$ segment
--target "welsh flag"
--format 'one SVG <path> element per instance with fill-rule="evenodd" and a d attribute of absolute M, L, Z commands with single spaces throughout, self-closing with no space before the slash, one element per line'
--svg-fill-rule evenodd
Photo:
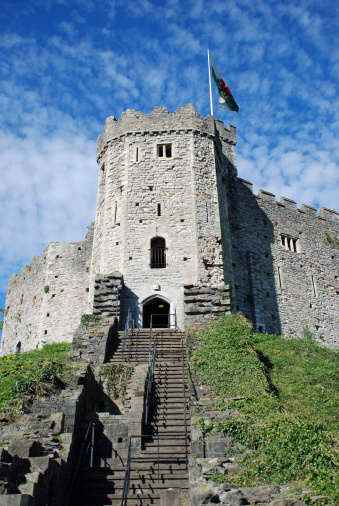
<path fill-rule="evenodd" d="M 210 55 L 210 60 L 212 68 L 212 75 L 217 87 L 219 95 L 219 107 L 223 108 L 227 108 L 232 111 L 238 112 L 239 108 L 235 101 L 231 92 L 229 88 L 225 82 L 222 78 Z"/>

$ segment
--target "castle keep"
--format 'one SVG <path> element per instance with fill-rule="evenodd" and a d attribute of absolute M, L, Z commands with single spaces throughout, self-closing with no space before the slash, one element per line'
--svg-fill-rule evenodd
<path fill-rule="evenodd" d="M 254 196 L 251 183 L 237 177 L 236 162 L 236 130 L 209 116 L 201 118 L 192 105 L 187 105 L 170 114 L 166 108 L 156 108 L 148 115 L 128 109 L 118 121 L 112 116 L 106 120 L 103 134 L 98 138 L 97 152 L 98 172 L 98 192 L 95 225 L 91 225 L 85 241 L 67 244 L 53 243 L 18 274 L 10 278 L 6 302 L 5 319 L 1 349 L 3 354 L 35 348 L 43 343 L 71 340 L 83 312 L 115 316 L 121 311 L 120 319 L 123 326 L 129 310 L 136 327 L 149 327 L 152 315 L 152 324 L 159 327 L 176 325 L 182 330 L 188 325 L 199 324 L 214 316 L 240 310 L 251 320 L 258 331 L 303 337 L 304 333 L 310 331 L 316 339 L 331 347 L 339 347 L 338 315 L 339 289 L 339 213 L 322 207 L 318 215 L 315 209 L 303 204 L 299 210 L 295 202 L 282 196 L 278 203 L 274 195 L 262 190 Z"/>

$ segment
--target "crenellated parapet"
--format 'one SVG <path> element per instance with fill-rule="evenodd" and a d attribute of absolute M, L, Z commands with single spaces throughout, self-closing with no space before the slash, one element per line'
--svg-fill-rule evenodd
<path fill-rule="evenodd" d="M 310 206 L 305 204 L 301 204 L 300 208 L 297 207 L 297 203 L 293 200 L 286 197 L 281 196 L 279 203 L 274 194 L 265 190 L 259 189 L 257 196 L 253 192 L 253 184 L 246 180 L 239 178 L 237 179 L 243 184 L 253 193 L 254 197 L 270 203 L 275 204 L 281 208 L 285 208 L 289 210 L 294 210 L 300 213 L 304 213 L 311 216 L 330 221 L 339 222 L 339 213 L 333 209 L 333 210 L 325 207 L 321 207 L 318 214 L 316 208 Z"/>
<path fill-rule="evenodd" d="M 235 146 L 237 141 L 235 127 L 229 125 L 225 128 L 223 122 L 216 120 L 209 114 L 205 119 L 199 115 L 192 104 L 181 107 L 173 113 L 170 113 L 166 107 L 155 107 L 153 111 L 149 114 L 144 114 L 133 109 L 128 109 L 121 114 L 121 119 L 117 120 L 113 115 L 107 118 L 105 124 L 103 134 L 98 137 L 97 146 L 97 157 L 98 163 L 108 144 L 124 136 L 135 135 L 157 136 L 163 134 L 169 134 L 194 131 L 194 133 L 214 139 L 216 128 L 220 137 L 225 141 Z"/>

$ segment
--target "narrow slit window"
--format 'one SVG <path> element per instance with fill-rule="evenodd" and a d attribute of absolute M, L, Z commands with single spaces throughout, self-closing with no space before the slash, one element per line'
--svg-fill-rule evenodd
<path fill-rule="evenodd" d="M 157 205 L 157 216 L 161 216 L 161 205 L 159 202 Z"/>
<path fill-rule="evenodd" d="M 138 162 L 139 157 L 138 148 L 137 146 L 136 151 L 136 162 Z"/>
<path fill-rule="evenodd" d="M 312 274 L 311 279 L 313 294 L 313 296 L 316 297 L 318 296 L 316 283 L 315 280 L 314 276 Z"/>
<path fill-rule="evenodd" d="M 279 288 L 282 289 L 283 289 L 282 276 L 282 274 L 281 267 L 278 266 L 277 270 L 278 274 L 278 278 Z"/>
<path fill-rule="evenodd" d="M 114 220 L 114 224 L 116 224 L 117 220 L 117 201 L 115 201 L 115 205 Z"/>

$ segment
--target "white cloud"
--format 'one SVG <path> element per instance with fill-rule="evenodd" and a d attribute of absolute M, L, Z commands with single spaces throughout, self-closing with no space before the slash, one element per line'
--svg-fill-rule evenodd
<path fill-rule="evenodd" d="M 5 263 L 0 263 L 0 277 L 24 261 L 28 261 L 51 240 L 81 240 L 85 234 L 87 222 L 93 219 L 96 196 L 95 138 L 101 132 L 105 118 L 113 113 L 116 117 L 128 107 L 148 113 L 156 106 L 165 106 L 171 111 L 191 101 L 203 117 L 209 113 L 208 82 L 206 52 L 208 46 L 221 73 L 229 85 L 240 108 L 239 115 L 217 110 L 215 87 L 213 91 L 216 116 L 237 127 L 239 176 L 253 181 L 257 192 L 259 187 L 296 200 L 300 203 L 337 207 L 339 160 L 339 106 L 337 97 L 339 66 L 338 35 L 335 28 L 339 11 L 328 1 L 321 5 L 314 0 L 278 2 L 239 0 L 229 3 L 219 0 L 166 0 L 142 0 L 136 4 L 115 0 L 103 0 L 99 3 L 92 0 L 32 0 L 19 10 L 9 1 L 1 12 L 0 61 L 2 72 L 0 78 L 1 173 L 0 190 L 6 221 L 2 224 L 4 241 L 0 247 L 0 253 Z M 49 21 L 48 30 L 43 20 L 47 12 Z M 58 16 L 52 20 L 56 4 Z"/>
<path fill-rule="evenodd" d="M 95 158 L 95 143 L 80 135 L 68 138 L 66 131 L 64 136 L 55 136 L 51 138 L 19 138 L 12 135 L 0 135 L 1 167 L 0 197 L 2 204 L 2 215 L 7 218 L 1 221 L 1 233 L 0 256 L 2 260 L 2 271 L 8 273 L 9 267 L 16 263 L 30 262 L 34 255 L 40 254 L 50 241 L 75 241 L 84 239 L 87 225 L 95 218 L 96 187 L 97 173 Z M 0 290 L 5 290 L 3 285 Z"/>

